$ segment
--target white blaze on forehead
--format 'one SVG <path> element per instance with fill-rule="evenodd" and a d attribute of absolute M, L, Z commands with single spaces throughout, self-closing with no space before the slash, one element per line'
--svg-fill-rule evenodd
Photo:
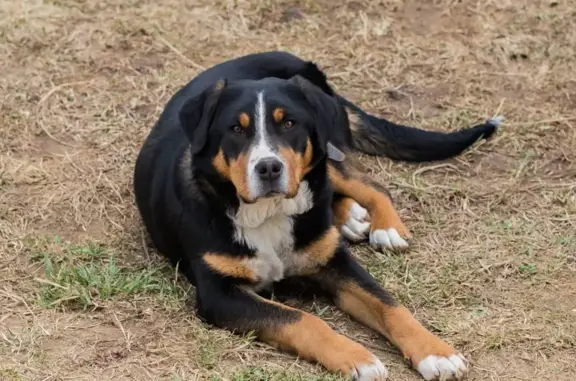
<path fill-rule="evenodd" d="M 263 91 L 257 93 L 257 100 L 255 108 L 254 119 L 255 136 L 254 141 L 249 151 L 248 158 L 248 182 L 251 197 L 259 197 L 262 189 L 260 180 L 256 172 L 255 167 L 262 159 L 269 158 L 274 158 L 285 164 L 284 160 L 278 154 L 271 144 L 270 137 L 267 130 L 267 121 L 265 95 Z M 284 170 L 279 183 L 284 192 L 287 188 L 288 178 Z"/>
<path fill-rule="evenodd" d="M 266 106 L 264 96 L 264 92 L 259 92 L 257 95 L 257 99 L 255 111 L 255 142 L 250 152 L 249 161 L 249 166 L 255 165 L 260 159 L 270 157 L 279 157 L 272 148 L 269 143 L 269 138 L 266 126 Z"/>

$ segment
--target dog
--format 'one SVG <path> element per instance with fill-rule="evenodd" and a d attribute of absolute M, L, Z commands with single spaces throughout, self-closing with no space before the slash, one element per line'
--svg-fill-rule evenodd
<path fill-rule="evenodd" d="M 445 134 L 397 125 L 368 114 L 333 91 L 324 73 L 313 63 L 284 52 L 266 52 L 245 56 L 221 63 L 201 73 L 171 98 L 143 145 L 136 161 L 134 176 L 134 189 L 137 207 L 154 246 L 196 286 L 196 313 L 209 324 L 238 332 L 254 332 L 260 340 L 322 365 L 329 370 L 362 381 L 387 379 L 387 370 L 379 359 L 363 346 L 334 331 L 318 317 L 261 296 L 268 289 L 282 280 L 299 279 L 330 295 L 338 307 L 391 341 L 425 380 L 462 379 L 468 368 L 462 354 L 427 330 L 365 271 L 351 254 L 344 239 L 358 241 L 368 238 L 374 248 L 398 250 L 407 247 L 410 234 L 398 216 L 385 189 L 361 174 L 350 154 L 355 150 L 405 161 L 439 160 L 456 155 L 481 138 L 487 138 L 495 132 L 500 121 L 494 120 L 455 133 Z"/>

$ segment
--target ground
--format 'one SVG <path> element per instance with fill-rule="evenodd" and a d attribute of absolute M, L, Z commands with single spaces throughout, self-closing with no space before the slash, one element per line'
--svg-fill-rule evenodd
<path fill-rule="evenodd" d="M 364 244 L 352 249 L 362 263 L 428 327 L 464 352 L 471 360 L 470 380 L 572 380 L 576 371 L 576 113 L 576 6 L 569 1 L 489 0 L 377 0 L 340 1 L 281 0 L 193 1 L 113 0 L 3 0 L 0 9 L 0 380 L 336 380 L 320 368 L 252 340 L 206 326 L 193 315 L 194 290 L 149 247 L 134 205 L 131 176 L 137 151 L 171 94 L 204 68 L 241 54 L 274 49 L 287 50 L 319 63 L 338 90 L 370 112 L 431 130 L 454 130 L 502 113 L 507 119 L 496 137 L 447 162 L 411 165 L 362 156 L 372 175 L 389 186 L 401 215 L 414 235 L 412 250 L 402 254 L 377 254 Z M 321 300 L 289 302 L 322 316 L 332 327 L 373 349 L 390 369 L 393 380 L 418 380 L 396 351 L 383 340 Z"/>

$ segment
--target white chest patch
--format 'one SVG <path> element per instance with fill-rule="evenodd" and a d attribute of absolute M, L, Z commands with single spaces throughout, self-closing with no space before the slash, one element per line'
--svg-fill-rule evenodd
<path fill-rule="evenodd" d="M 293 251 L 294 244 L 293 233 L 293 217 L 312 209 L 312 195 L 307 182 L 301 182 L 297 196 L 291 199 L 277 198 L 262 199 L 252 204 L 241 203 L 236 215 L 231 217 L 235 227 L 234 240 L 254 250 L 259 260 L 267 263 L 275 271 L 266 271 L 266 274 L 258 274 L 264 285 L 282 279 L 284 275 L 284 267 Z"/>

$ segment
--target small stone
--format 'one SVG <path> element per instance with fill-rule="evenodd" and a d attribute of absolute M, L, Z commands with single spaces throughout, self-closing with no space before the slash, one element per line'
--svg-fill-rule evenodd
<path fill-rule="evenodd" d="M 401 100 L 406 96 L 396 89 L 389 89 L 385 91 L 389 97 L 390 98 L 394 100 Z"/>

